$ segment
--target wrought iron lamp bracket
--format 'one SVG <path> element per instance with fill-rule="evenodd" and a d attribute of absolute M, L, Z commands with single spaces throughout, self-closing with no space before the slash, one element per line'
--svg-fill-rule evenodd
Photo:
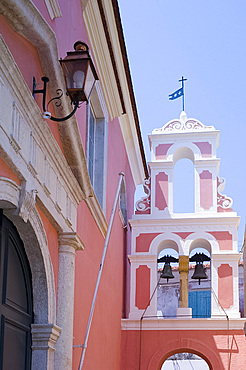
<path fill-rule="evenodd" d="M 65 121 L 72 117 L 75 113 L 77 109 L 79 106 L 79 100 L 77 100 L 71 103 L 75 106 L 74 107 L 71 113 L 65 117 L 61 118 L 57 118 L 52 116 L 48 111 L 48 107 L 51 102 L 57 100 L 55 103 L 56 107 L 59 107 L 61 104 L 61 99 L 63 95 L 63 91 L 61 89 L 57 89 L 56 92 L 58 96 L 53 98 L 48 102 L 47 107 L 46 106 L 46 99 L 47 83 L 49 82 L 49 78 L 44 76 L 40 79 L 43 81 L 43 89 L 36 89 L 36 85 L 37 86 L 35 77 L 33 77 L 33 97 L 35 98 L 36 93 L 37 94 L 43 94 L 43 99 L 42 103 L 43 113 L 44 118 L 49 119 L 56 122 L 60 122 Z"/>

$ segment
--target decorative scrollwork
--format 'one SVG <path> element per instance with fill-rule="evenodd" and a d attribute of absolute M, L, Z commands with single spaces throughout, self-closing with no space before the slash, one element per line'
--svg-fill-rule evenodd
<path fill-rule="evenodd" d="M 217 187 L 218 193 L 220 193 L 224 190 L 226 181 L 224 180 L 226 179 L 222 178 L 217 177 Z"/>
<path fill-rule="evenodd" d="M 151 202 L 150 198 L 151 192 L 150 186 L 151 182 L 149 177 L 148 179 L 145 180 L 143 184 L 144 190 L 146 194 L 146 196 L 141 198 L 142 199 L 136 202 L 136 211 L 138 212 L 142 212 L 150 210 Z"/>
<path fill-rule="evenodd" d="M 218 178 L 217 176 L 217 206 L 220 207 L 225 210 L 230 209 L 231 209 L 233 202 L 233 200 L 229 197 L 225 195 L 220 194 L 220 191 L 223 191 L 225 186 L 225 179 L 223 178 Z"/>
<path fill-rule="evenodd" d="M 61 101 L 62 95 L 63 97 L 63 93 L 62 88 L 61 90 L 60 88 L 56 90 L 56 92 L 58 96 L 51 99 L 50 100 L 47 104 L 47 110 L 48 112 L 48 107 L 51 102 L 54 101 L 55 101 L 55 105 L 56 107 L 60 107 L 62 103 Z"/>
<path fill-rule="evenodd" d="M 152 132 L 155 133 L 177 131 L 188 131 L 207 130 L 214 130 L 214 126 L 206 126 L 199 121 L 194 119 L 187 119 L 187 116 L 185 112 L 182 112 L 179 120 L 177 119 L 170 121 L 160 129 L 156 129 Z"/>
<path fill-rule="evenodd" d="M 191 119 L 190 119 L 185 122 L 184 122 L 177 120 L 170 122 L 166 125 L 159 129 L 154 130 L 155 132 L 160 131 L 182 131 L 186 130 L 190 131 L 197 130 L 201 130 L 205 129 L 206 130 L 210 130 L 214 129 L 213 126 L 206 126 L 201 123 L 201 122 Z"/>

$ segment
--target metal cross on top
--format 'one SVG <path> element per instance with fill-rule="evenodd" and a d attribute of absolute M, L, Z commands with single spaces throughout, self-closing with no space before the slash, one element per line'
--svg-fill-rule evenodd
<path fill-rule="evenodd" d="M 173 93 L 169 95 L 169 100 L 173 100 L 178 98 L 182 96 L 183 97 L 182 101 L 183 109 L 184 112 L 184 81 L 187 81 L 187 79 L 186 79 L 182 76 L 181 80 L 178 81 L 182 83 L 181 88 L 177 90 Z"/>

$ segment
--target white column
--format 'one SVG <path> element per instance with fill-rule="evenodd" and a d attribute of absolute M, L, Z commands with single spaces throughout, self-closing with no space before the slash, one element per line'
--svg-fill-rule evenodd
<path fill-rule="evenodd" d="M 56 344 L 55 361 L 55 369 L 72 370 L 73 335 L 73 326 L 74 304 L 74 288 L 75 266 L 75 258 L 76 250 L 80 250 L 84 248 L 83 243 L 76 233 L 70 232 L 72 233 L 63 233 L 59 234 L 59 260 L 57 304 L 57 324 L 62 330 L 60 337 Z"/>

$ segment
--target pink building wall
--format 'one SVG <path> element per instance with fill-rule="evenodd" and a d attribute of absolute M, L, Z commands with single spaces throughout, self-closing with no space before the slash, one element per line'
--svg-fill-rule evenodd
<path fill-rule="evenodd" d="M 130 230 L 124 231 L 117 209 L 104 267 L 96 304 L 85 361 L 85 369 L 100 368 L 102 363 L 109 369 L 117 369 L 120 362 L 120 353 L 121 331 L 120 321 L 122 317 L 126 317 L 126 312 L 129 311 L 127 296 L 129 270 L 126 258 L 129 246 Z M 75 303 L 74 342 L 75 346 L 83 343 L 97 276 L 104 244 L 104 239 L 94 221 L 84 201 L 78 207 L 78 232 L 85 244 L 85 251 L 77 252 L 76 263 Z M 109 140 L 108 151 L 107 194 L 107 220 L 109 221 L 119 177 L 119 172 L 123 170 L 126 178 L 127 200 L 127 212 L 132 215 L 134 200 L 133 193 L 134 185 L 129 165 L 125 155 L 125 150 L 117 119 L 111 125 L 109 122 L 108 142 Z M 73 369 L 77 369 L 80 361 L 81 351 L 75 347 Z"/>
<path fill-rule="evenodd" d="M 166 331 L 156 330 L 143 330 L 141 334 L 141 370 L 160 370 L 163 363 L 167 358 L 176 353 L 188 352 L 196 354 L 205 359 L 211 370 L 237 369 L 241 369 L 246 360 L 246 344 L 243 330 L 235 330 L 231 331 L 229 337 L 227 330 L 186 330 L 185 332 L 181 330 L 170 330 Z M 122 359 L 121 370 L 134 370 L 139 368 L 140 342 L 140 334 L 138 330 L 123 331 L 122 338 Z"/>
<path fill-rule="evenodd" d="M 117 209 L 98 295 L 86 355 L 84 369 L 91 369 L 100 368 L 103 362 L 104 369 L 116 370 L 119 366 L 121 354 L 120 350 L 121 338 L 121 318 L 127 316 L 129 311 L 129 263 L 126 256 L 130 253 L 130 231 L 129 226 L 124 229 Z M 74 310 L 74 346 L 83 344 L 86 327 L 105 239 L 100 230 L 85 201 L 81 201 L 77 210 L 77 233 L 85 246 L 84 251 L 77 251 L 75 259 L 75 287 Z M 128 218 L 134 213 L 134 198 L 135 184 L 118 118 L 108 122 L 108 131 L 106 203 L 105 221 L 109 222 L 115 194 L 119 179 L 119 172 L 124 171 L 127 196 L 127 206 Z M 65 57 L 67 51 L 72 51 L 74 42 L 81 40 L 91 48 L 84 25 L 80 1 L 75 1 L 72 7 L 69 1 L 59 1 L 62 17 L 51 20 L 44 1 L 36 0 L 32 1 L 55 33 L 56 37 L 59 57 Z M 12 30 L 4 18 L 0 16 L 0 30 L 31 92 L 33 75 L 39 84 L 43 73 L 37 49 L 24 37 Z M 53 270 L 56 294 L 57 294 L 59 261 L 59 251 L 58 234 L 59 230 L 55 228 L 50 219 L 49 210 L 37 206 L 46 236 Z M 86 104 L 84 103 L 76 113 L 80 137 L 84 149 L 86 153 Z M 0 175 L 10 178 L 20 186 L 22 182 L 0 157 Z M 57 124 L 51 121 L 46 121 L 64 156 L 65 153 Z M 77 369 L 81 354 L 81 348 L 73 348 L 73 369 Z M 42 113 L 41 96 L 37 95 L 35 99 Z M 50 111 L 55 116 L 54 110 L 51 106 Z M 48 93 L 47 102 L 50 97 Z"/>
<path fill-rule="evenodd" d="M 20 186 L 21 185 L 21 181 L 20 180 L 16 175 L 9 167 L 1 157 L 0 158 L 0 176 L 8 178 L 12 180 L 18 185 Z"/>
<path fill-rule="evenodd" d="M 0 15 L 0 33 L 3 35 L 4 39 L 8 46 L 26 82 L 32 92 L 33 77 L 37 78 L 37 83 L 41 83 L 41 78 L 44 74 L 41 65 L 37 49 L 26 38 L 19 34 L 13 31 L 6 21 L 2 15 Z M 60 147 L 63 152 L 63 148 L 59 133 L 58 124 L 55 122 L 47 121 L 51 131 Z M 41 108 L 42 105 L 42 99 L 41 95 L 37 95 L 35 98 Z M 47 91 L 47 101 L 50 101 L 49 91 Z M 54 110 L 52 106 L 50 108 L 51 113 L 54 115 Z"/>

